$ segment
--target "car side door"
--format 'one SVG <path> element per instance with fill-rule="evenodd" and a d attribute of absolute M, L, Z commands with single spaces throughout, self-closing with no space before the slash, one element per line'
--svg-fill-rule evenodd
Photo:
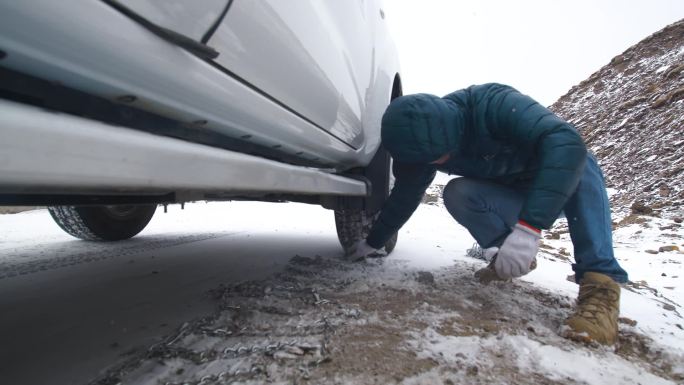
<path fill-rule="evenodd" d="M 375 17 L 379 17 L 379 7 L 375 1 L 359 0 L 330 1 L 290 0 L 233 0 L 228 12 L 223 21 L 207 43 L 220 53 L 215 62 L 257 90 L 306 120 L 355 148 L 363 145 L 363 119 L 370 86 L 373 82 Z"/>

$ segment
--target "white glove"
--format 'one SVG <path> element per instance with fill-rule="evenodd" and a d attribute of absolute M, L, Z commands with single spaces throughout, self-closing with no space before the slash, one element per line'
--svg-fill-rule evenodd
<path fill-rule="evenodd" d="M 523 276 L 531 271 L 530 266 L 535 258 L 539 247 L 539 240 L 541 237 L 541 231 L 535 229 L 528 225 L 519 222 L 513 227 L 513 231 L 506 237 L 498 252 L 494 265 L 497 274 L 501 279 L 506 279 Z"/>
<path fill-rule="evenodd" d="M 384 250 L 384 247 L 380 249 L 376 249 L 371 246 L 367 243 L 365 239 L 361 239 L 363 240 L 358 241 L 351 246 L 347 253 L 347 259 L 353 261 L 357 261 L 365 258 L 374 257 L 379 257 L 387 255 Z"/>

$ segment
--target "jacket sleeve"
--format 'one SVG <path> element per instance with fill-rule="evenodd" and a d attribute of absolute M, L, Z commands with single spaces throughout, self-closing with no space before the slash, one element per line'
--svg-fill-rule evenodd
<path fill-rule="evenodd" d="M 435 166 L 402 163 L 394 161 L 393 170 L 395 178 L 395 184 L 378 217 L 371 229 L 367 238 L 367 243 L 374 248 L 381 248 L 407 221 L 418 207 L 427 188 L 432 182 L 436 174 Z"/>
<path fill-rule="evenodd" d="M 529 97 L 509 87 L 499 85 L 499 88 L 494 87 L 494 96 L 488 98 L 487 115 L 495 118 L 494 126 L 503 139 L 516 144 L 520 151 L 528 151 L 537 170 L 520 213 L 519 218 L 536 227 L 547 229 L 551 227 L 569 198 L 575 191 L 586 163 L 587 153 L 586 147 L 580 135 L 574 127 Z"/>

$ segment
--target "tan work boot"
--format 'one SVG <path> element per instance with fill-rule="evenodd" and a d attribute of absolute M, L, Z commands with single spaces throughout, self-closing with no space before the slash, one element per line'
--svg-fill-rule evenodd
<path fill-rule="evenodd" d="M 586 272 L 581 280 L 576 312 L 565 321 L 565 327 L 562 333 L 564 337 L 582 342 L 596 341 L 602 344 L 612 345 L 617 341 L 620 294 L 620 287 L 613 279 L 603 274 L 592 272 Z"/>

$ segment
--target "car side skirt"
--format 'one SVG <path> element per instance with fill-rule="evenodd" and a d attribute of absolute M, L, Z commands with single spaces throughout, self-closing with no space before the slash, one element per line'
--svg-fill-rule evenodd
<path fill-rule="evenodd" d="M 281 193 L 321 195 L 366 196 L 368 187 L 364 181 L 337 175 L 326 170 L 290 165 L 253 156 L 165 137 L 8 101 L 0 100 L 0 126 L 3 136 L 0 146 L 0 194 L 40 194 L 78 192 L 85 191 L 112 194 L 159 194 L 183 191 L 195 191 L 233 195 L 251 195 Z"/>

